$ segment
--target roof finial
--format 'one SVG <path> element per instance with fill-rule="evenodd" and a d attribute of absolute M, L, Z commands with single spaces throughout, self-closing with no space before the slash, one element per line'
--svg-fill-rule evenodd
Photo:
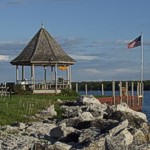
<path fill-rule="evenodd" d="M 42 21 L 41 26 L 43 29 L 44 27 L 44 23 Z"/>

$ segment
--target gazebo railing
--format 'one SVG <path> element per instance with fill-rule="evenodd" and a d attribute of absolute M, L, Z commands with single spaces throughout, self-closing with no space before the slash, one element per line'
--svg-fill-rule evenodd
<path fill-rule="evenodd" d="M 18 84 L 21 84 L 22 85 L 24 89 L 30 89 L 32 90 L 34 86 L 35 91 L 36 90 L 46 90 L 55 89 L 57 85 L 57 89 L 62 89 L 69 88 L 69 81 L 67 80 L 63 80 L 61 81 L 57 80 L 57 84 L 55 80 L 48 81 L 47 79 L 47 81 L 41 80 L 37 80 L 33 82 L 32 80 L 22 81 L 23 80 L 18 80 Z"/>

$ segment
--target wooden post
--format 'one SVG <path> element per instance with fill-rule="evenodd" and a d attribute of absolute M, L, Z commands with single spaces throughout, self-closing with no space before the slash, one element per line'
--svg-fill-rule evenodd
<path fill-rule="evenodd" d="M 78 83 L 76 83 L 76 91 L 78 94 Z"/>
<path fill-rule="evenodd" d="M 122 84 L 121 80 L 119 84 L 120 90 L 120 103 L 122 103 Z"/>
<path fill-rule="evenodd" d="M 113 99 L 114 101 L 113 102 L 115 106 L 116 102 L 115 96 L 116 98 L 115 93 L 115 81 L 113 79 L 112 84 L 112 88 L 113 92 L 112 90 L 113 95 Z"/>
<path fill-rule="evenodd" d="M 138 81 L 137 86 L 137 91 L 138 101 L 138 105 L 139 103 L 139 99 L 140 91 L 139 93 L 140 87 L 140 83 Z"/>
<path fill-rule="evenodd" d="M 16 84 L 18 84 L 19 78 L 19 68 L 17 64 L 16 66 Z"/>
<path fill-rule="evenodd" d="M 22 66 L 22 81 L 26 80 L 25 79 L 25 72 L 23 64 Z"/>
<path fill-rule="evenodd" d="M 32 64 L 31 67 L 31 76 L 32 88 L 34 91 L 35 87 L 35 75 L 34 68 L 34 64 Z"/>
<path fill-rule="evenodd" d="M 69 67 L 69 89 L 72 89 L 71 82 L 71 64 Z"/>
<path fill-rule="evenodd" d="M 142 83 L 140 81 L 139 86 L 139 94 L 141 97 L 142 93 Z"/>
<path fill-rule="evenodd" d="M 68 87 L 69 85 L 69 75 L 70 71 L 68 70 L 70 70 L 70 66 L 69 65 L 66 71 L 66 75 L 67 81 Z"/>
<path fill-rule="evenodd" d="M 101 87 L 102 91 L 102 95 L 104 95 L 104 84 L 102 82 Z"/>
<path fill-rule="evenodd" d="M 46 84 L 47 76 L 47 69 L 45 65 L 44 67 L 44 81 Z"/>
<path fill-rule="evenodd" d="M 87 95 L 87 84 L 85 84 L 85 95 Z"/>
<path fill-rule="evenodd" d="M 57 82 L 57 64 L 55 64 L 55 92 L 57 95 L 57 85 L 58 87 Z"/>
<path fill-rule="evenodd" d="M 133 107 L 134 105 L 134 82 L 132 82 L 132 94 L 131 92 L 132 96 L 132 103 L 131 103 Z"/>
<path fill-rule="evenodd" d="M 127 105 L 129 105 L 128 96 L 128 82 L 126 82 L 126 95 Z"/>

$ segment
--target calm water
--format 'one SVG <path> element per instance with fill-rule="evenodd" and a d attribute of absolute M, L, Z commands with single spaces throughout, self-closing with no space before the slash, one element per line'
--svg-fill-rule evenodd
<path fill-rule="evenodd" d="M 144 93 L 144 97 L 142 111 L 143 112 L 145 113 L 147 117 L 149 122 L 150 122 L 150 91 L 145 91 Z M 88 91 L 88 95 L 91 95 L 89 94 L 94 95 L 101 95 L 101 92 L 99 91 Z M 110 96 L 112 95 L 112 91 L 105 91 L 105 95 Z M 78 92 L 83 95 L 86 93 L 83 91 Z M 119 91 L 116 91 L 116 95 L 119 95 Z M 134 94 L 136 95 L 136 91 Z"/>

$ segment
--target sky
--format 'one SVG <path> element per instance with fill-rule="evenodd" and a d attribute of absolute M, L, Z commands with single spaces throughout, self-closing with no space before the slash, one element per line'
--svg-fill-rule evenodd
<path fill-rule="evenodd" d="M 144 59 L 144 80 L 150 80 L 150 20 L 148 16 L 150 13 L 150 0 L 73 0 L 0 0 L 0 75 L 0 82 L 10 82 L 15 81 L 15 66 L 11 65 L 10 61 L 18 55 L 38 31 L 41 27 L 41 24 L 44 23 L 44 27 L 61 46 L 65 52 L 77 61 L 75 65 L 72 66 L 72 81 L 95 81 L 128 80 L 140 80 L 141 66 L 141 46 L 131 49 L 127 49 L 127 44 L 143 33 Z"/>

